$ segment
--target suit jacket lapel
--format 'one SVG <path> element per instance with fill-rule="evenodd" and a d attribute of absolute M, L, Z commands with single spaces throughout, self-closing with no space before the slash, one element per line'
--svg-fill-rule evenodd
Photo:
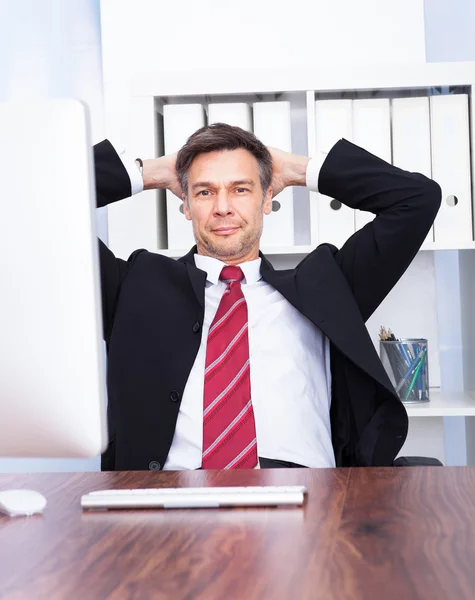
<path fill-rule="evenodd" d="M 188 276 L 194 292 L 203 310 L 205 306 L 205 296 L 206 274 L 207 273 L 197 268 L 195 264 L 194 257 L 197 248 L 196 245 L 184 256 L 177 260 L 184 264 L 185 264 Z"/>
<path fill-rule="evenodd" d="M 329 248 L 319 247 L 295 269 L 277 272 L 263 255 L 261 273 L 264 279 L 274 287 L 305 316 L 317 326 L 344 355 L 394 395 L 394 390 L 374 348 L 348 284 L 335 261 Z"/>

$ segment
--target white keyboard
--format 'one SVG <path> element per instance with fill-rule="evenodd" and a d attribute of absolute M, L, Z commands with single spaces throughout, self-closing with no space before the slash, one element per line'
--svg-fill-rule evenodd
<path fill-rule="evenodd" d="M 225 487 L 177 488 L 123 489 L 94 491 L 81 497 L 81 505 L 83 509 L 122 509 L 177 508 L 209 508 L 232 507 L 283 506 L 302 506 L 307 489 L 303 486 L 263 486 L 259 487 Z"/>

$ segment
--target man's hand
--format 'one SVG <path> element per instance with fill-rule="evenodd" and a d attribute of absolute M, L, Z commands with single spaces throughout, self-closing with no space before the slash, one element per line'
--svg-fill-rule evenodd
<path fill-rule="evenodd" d="M 153 159 L 143 161 L 143 173 L 144 189 L 168 189 L 181 200 L 182 198 L 182 190 L 177 178 L 175 166 L 177 154 L 176 153 Z"/>
<path fill-rule="evenodd" d="M 306 169 L 310 159 L 308 157 L 300 156 L 277 149 L 272 147 L 268 147 L 273 161 L 273 170 L 271 186 L 273 190 L 273 196 L 279 194 L 285 187 L 294 186 L 306 186 Z M 176 153 L 157 158 L 143 161 L 143 173 L 144 189 L 168 189 L 181 200 L 182 198 L 182 191 L 176 175 Z"/>
<path fill-rule="evenodd" d="M 278 148 L 268 147 L 273 163 L 273 170 L 271 186 L 273 190 L 273 196 L 279 194 L 285 187 L 294 186 L 306 186 L 306 171 L 308 163 L 311 160 L 308 157 L 300 156 L 277 149 Z"/>

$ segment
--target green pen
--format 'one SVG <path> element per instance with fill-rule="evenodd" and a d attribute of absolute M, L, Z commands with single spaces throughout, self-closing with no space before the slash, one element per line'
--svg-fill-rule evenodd
<path fill-rule="evenodd" d="M 407 401 L 411 393 L 416 381 L 418 375 L 420 370 L 421 369 L 425 359 L 426 349 L 424 349 L 421 356 L 419 364 L 416 369 L 408 391 L 405 400 Z"/>

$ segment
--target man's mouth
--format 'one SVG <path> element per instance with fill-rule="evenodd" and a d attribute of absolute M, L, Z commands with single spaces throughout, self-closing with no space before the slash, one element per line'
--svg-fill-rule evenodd
<path fill-rule="evenodd" d="M 228 226 L 230 227 L 222 227 L 216 228 L 211 231 L 217 235 L 229 235 L 233 233 L 239 229 L 239 227 L 235 227 Z"/>

